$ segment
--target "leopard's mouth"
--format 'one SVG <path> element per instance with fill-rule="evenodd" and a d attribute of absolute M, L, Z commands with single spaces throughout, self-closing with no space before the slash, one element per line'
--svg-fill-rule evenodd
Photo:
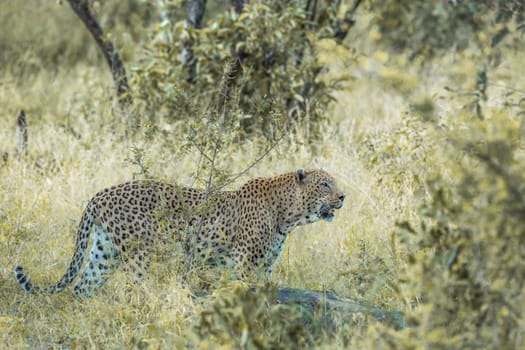
<path fill-rule="evenodd" d="M 331 222 L 334 220 L 335 215 L 335 211 L 333 206 L 328 204 L 324 204 L 320 209 L 320 215 L 321 219 Z"/>

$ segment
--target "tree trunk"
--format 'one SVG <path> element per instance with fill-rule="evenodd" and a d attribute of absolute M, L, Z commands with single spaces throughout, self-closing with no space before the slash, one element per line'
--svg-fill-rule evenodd
<path fill-rule="evenodd" d="M 202 20 L 204 16 L 206 5 L 206 0 L 190 0 L 188 6 L 188 15 L 185 26 L 185 30 L 187 30 L 191 27 L 198 29 L 202 28 Z M 193 41 L 190 37 L 185 43 L 182 55 L 183 61 L 184 66 L 188 71 L 187 81 L 191 83 L 194 81 L 196 73 L 196 61 L 194 57 L 193 50 Z"/>
<path fill-rule="evenodd" d="M 90 11 L 87 0 L 68 0 L 69 4 L 72 9 L 82 21 L 90 32 L 92 36 L 101 50 L 109 67 L 115 84 L 118 101 L 122 111 L 127 113 L 133 101 L 131 96 L 125 69 L 123 64 L 119 56 L 112 43 L 104 37 L 103 31 L 95 17 Z"/>

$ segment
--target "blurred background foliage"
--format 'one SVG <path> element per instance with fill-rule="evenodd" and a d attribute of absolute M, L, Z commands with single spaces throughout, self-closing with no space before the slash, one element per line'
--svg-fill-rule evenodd
<path fill-rule="evenodd" d="M 410 60 L 418 58 L 422 60 L 452 50 L 460 51 L 473 46 L 481 49 L 488 41 L 492 47 L 500 43 L 507 35 L 513 32 L 525 30 L 524 3 L 520 1 L 453 0 L 449 1 L 433 0 L 429 1 L 371 1 L 367 4 L 374 18 L 373 22 L 378 32 L 378 40 L 396 51 L 407 52 Z M 520 40 L 515 36 L 511 37 L 512 45 L 519 48 Z"/>
<path fill-rule="evenodd" d="M 0 17 L 4 29 L 0 34 L 0 59 L 3 69 L 13 69 L 17 75 L 26 72 L 30 73 L 41 68 L 55 70 L 80 63 L 102 64 L 103 58 L 94 43 L 88 31 L 80 25 L 81 23 L 68 6 L 56 6 L 62 2 L 32 0 L 22 3 L 15 1 L 7 0 L 2 3 L 3 10 Z M 108 1 L 91 1 L 93 10 L 110 39 L 114 41 L 121 55 L 127 60 L 134 56 L 131 50 L 127 50 L 129 46 L 138 44 L 148 37 L 146 30 L 157 17 L 145 0 L 131 0 L 126 2 Z M 22 19 L 25 24 L 21 26 Z M 44 36 L 50 40 L 45 40 Z"/>
<path fill-rule="evenodd" d="M 523 225 L 525 209 L 523 179 L 523 151 L 519 136 L 521 120 L 503 110 L 493 110 L 489 121 L 480 121 L 474 113 L 460 113 L 443 128 L 438 128 L 433 123 L 429 136 L 442 141 L 435 146 L 439 157 L 433 157 L 433 165 L 445 170 L 430 172 L 425 184 L 428 192 L 428 199 L 420 203 L 420 217 L 415 223 L 399 222 L 396 234 L 409 248 L 408 260 L 409 266 L 403 279 L 418 292 L 418 306 L 409 320 L 417 326 L 408 331 L 406 339 L 415 347 L 424 337 L 433 348 L 515 348 L 521 341 L 521 324 L 524 301 L 525 255 L 525 232 Z M 435 159 L 444 160 L 439 164 L 435 164 Z"/>
<path fill-rule="evenodd" d="M 0 272 L 2 276 L 0 314 L 1 341 L 12 347 L 164 347 L 196 345 L 259 348 L 314 346 L 323 348 L 418 349 L 525 348 L 525 223 L 524 180 L 525 168 L 525 69 L 523 63 L 524 1 L 317 1 L 315 14 L 310 9 L 314 1 L 251 1 L 240 15 L 223 2 L 208 1 L 202 29 L 185 29 L 188 1 L 118 0 L 88 1 L 108 37 L 116 46 L 129 74 L 136 118 L 131 123 L 115 110 L 111 76 L 93 40 L 69 7 L 52 2 L 7 0 L 0 3 L 0 121 L 7 127 L 0 129 Z M 91 306 L 60 302 L 61 296 L 39 300 L 21 294 L 13 283 L 10 268 L 23 252 L 40 264 L 41 248 L 57 241 L 57 229 L 73 232 L 80 204 L 100 187 L 129 177 L 129 166 L 136 177 L 160 176 L 206 187 L 212 174 L 218 187 L 237 179 L 238 169 L 250 168 L 261 157 L 259 172 L 272 175 L 291 164 L 322 158 L 352 195 L 338 228 L 321 228 L 336 234 L 309 242 L 305 233 L 289 238 L 283 259 L 288 269 L 278 267 L 274 276 L 276 282 L 307 288 L 335 289 L 340 295 L 405 313 L 406 329 L 397 330 L 364 317 L 318 329 L 285 307 L 267 307 L 267 292 L 255 295 L 235 285 L 217 289 L 214 297 L 197 307 L 172 271 L 160 265 L 162 286 L 150 281 L 134 295 L 113 283 Z M 14 159 L 11 126 L 20 107 L 28 111 L 30 130 L 29 155 L 18 162 Z M 181 54 L 189 39 L 193 45 L 197 76 L 190 81 Z M 231 99 L 221 106 L 223 83 L 236 59 L 243 69 L 232 78 Z M 70 245 L 42 259 L 52 261 L 68 259 Z M 40 193 L 54 185 L 63 188 L 56 199 Z M 343 41 L 336 35 L 343 25 L 350 27 Z M 320 259 L 322 247 L 329 251 L 327 260 Z M 64 315 L 79 315 L 78 321 Z"/>

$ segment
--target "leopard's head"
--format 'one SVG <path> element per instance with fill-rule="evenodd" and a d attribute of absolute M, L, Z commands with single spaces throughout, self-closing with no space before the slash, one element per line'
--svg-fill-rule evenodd
<path fill-rule="evenodd" d="M 339 189 L 334 178 L 325 171 L 320 169 L 314 169 L 308 170 L 302 169 L 298 169 L 295 173 L 296 199 L 294 214 L 299 220 L 298 224 L 301 225 L 315 222 L 321 219 L 332 222 L 335 215 L 335 209 L 340 209 L 343 205 L 345 197 L 344 193 Z"/>

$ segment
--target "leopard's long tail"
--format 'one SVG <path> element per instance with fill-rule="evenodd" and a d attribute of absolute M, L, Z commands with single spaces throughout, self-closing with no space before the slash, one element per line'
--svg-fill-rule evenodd
<path fill-rule="evenodd" d="M 72 283 L 75 278 L 82 267 L 82 263 L 85 257 L 91 231 L 96 217 L 95 206 L 91 200 L 84 211 L 84 212 L 78 228 L 74 254 L 67 270 L 61 278 L 56 284 L 45 288 L 41 288 L 34 285 L 22 267 L 18 265 L 14 268 L 14 272 L 17 282 L 21 285 L 23 289 L 30 293 L 41 294 L 41 293 L 48 294 L 56 293 L 60 292 Z"/>

